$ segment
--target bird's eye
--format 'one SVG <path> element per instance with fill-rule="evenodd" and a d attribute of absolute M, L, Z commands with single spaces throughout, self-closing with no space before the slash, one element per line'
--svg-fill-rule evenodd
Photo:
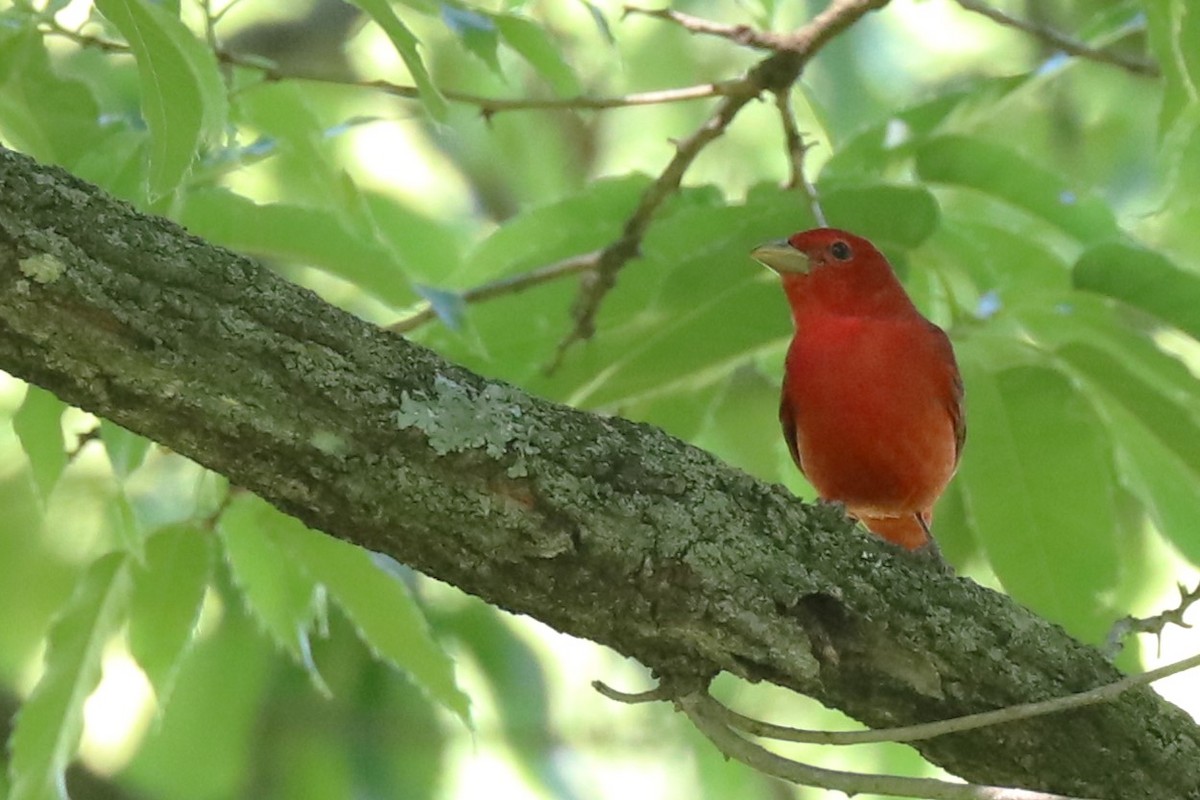
<path fill-rule="evenodd" d="M 834 258 L 840 261 L 846 261 L 850 259 L 852 255 L 851 247 L 844 241 L 835 241 L 830 247 L 829 251 Z"/>

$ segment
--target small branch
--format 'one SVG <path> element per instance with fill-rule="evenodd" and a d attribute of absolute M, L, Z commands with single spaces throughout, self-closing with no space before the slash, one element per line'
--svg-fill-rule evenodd
<path fill-rule="evenodd" d="M 742 737 L 710 713 L 703 694 L 692 694 L 677 700 L 678 706 L 699 730 L 726 756 L 737 760 L 758 771 L 796 784 L 843 792 L 850 796 L 866 793 L 895 796 L 928 798 L 932 800 L 1082 800 L 1061 795 L 1013 788 L 957 783 L 933 779 L 853 773 L 816 767 L 780 756 Z"/>
<path fill-rule="evenodd" d="M 771 50 L 775 49 L 774 43 L 778 38 L 777 34 L 759 31 L 747 25 L 740 24 L 736 25 L 722 24 L 666 8 L 654 9 L 626 5 L 623 10 L 623 16 L 637 15 L 650 17 L 671 22 L 692 33 L 716 36 L 748 47 Z"/>
<path fill-rule="evenodd" d="M 828 7 L 804 26 L 793 32 L 782 34 L 758 30 L 746 25 L 731 25 L 713 22 L 669 9 L 646 9 L 627 5 L 623 13 L 644 15 L 672 22 L 693 33 L 718 36 L 752 48 L 777 52 L 788 52 L 807 57 L 867 12 L 886 6 L 890 0 L 834 0 Z"/>
<path fill-rule="evenodd" d="M 1184 621 L 1183 616 L 1191 606 L 1200 600 L 1200 582 L 1190 592 L 1182 583 L 1177 586 L 1180 596 L 1180 601 L 1176 607 L 1147 618 L 1125 617 L 1114 624 L 1107 637 L 1103 651 L 1111 658 L 1116 656 L 1122 648 L 1124 639 L 1131 633 L 1150 633 L 1160 637 L 1166 626 L 1172 624 L 1185 628 L 1192 628 L 1191 624 Z"/>
<path fill-rule="evenodd" d="M 570 275 L 582 273 L 596 268 L 600 255 L 600 250 L 576 256 L 520 274 L 504 277 L 463 291 L 458 297 L 465 305 L 509 294 L 516 294 L 532 287 Z M 437 314 L 431 303 L 426 302 L 421 304 L 415 312 L 388 326 L 388 330 L 402 334 L 407 333 L 435 319 Z"/>
<path fill-rule="evenodd" d="M 555 111 L 568 110 L 603 110 L 651 105 L 663 105 L 722 96 L 736 90 L 740 82 L 726 81 L 613 96 L 578 95 L 564 98 L 496 98 L 443 89 L 442 94 L 450 101 L 477 107 L 486 118 L 508 111 L 537 110 Z M 400 84 L 380 79 L 349 80 L 327 75 L 284 72 L 274 62 L 258 57 L 241 54 L 221 48 L 210 37 L 209 42 L 218 63 L 258 71 L 266 82 L 297 80 L 329 84 L 374 91 L 408 99 L 419 99 L 419 90 L 413 85 Z M 89 47 L 113 53 L 129 53 L 131 48 L 126 44 L 63 27 L 51 21 L 45 31 L 66 38 L 83 47 Z"/>
<path fill-rule="evenodd" d="M 576 342 L 588 339 L 594 334 L 596 316 L 604 299 L 615 285 L 618 272 L 639 253 L 642 240 L 655 214 L 664 201 L 678 190 L 685 172 L 701 151 L 711 142 L 722 135 L 742 107 L 765 91 L 783 91 L 797 79 L 807 61 L 821 46 L 869 12 L 887 5 L 890 0 L 833 0 L 827 8 L 798 30 L 786 35 L 772 35 L 772 49 L 779 51 L 751 68 L 742 79 L 727 84 L 729 90 L 713 112 L 691 135 L 677 142 L 675 153 L 662 172 L 641 196 L 637 207 L 626 222 L 621 237 L 602 250 L 596 270 L 584 281 L 572 307 L 573 327 L 560 342 L 547 371 L 552 373 L 560 365 L 568 349 Z"/>
<path fill-rule="evenodd" d="M 766 723 L 737 713 L 708 696 L 696 702 L 704 704 L 706 713 L 723 723 L 761 737 L 793 742 L 829 745 L 851 745 L 886 742 L 913 742 L 1005 723 L 1024 720 L 1109 701 L 1130 690 L 1200 666 L 1200 655 L 1195 655 L 1156 669 L 1130 676 L 1094 689 L 1043 701 L 1034 702 L 933 722 L 895 728 L 858 731 L 825 731 L 800 729 Z"/>
<path fill-rule="evenodd" d="M 1023 31 L 1068 54 L 1096 62 L 1116 66 L 1132 73 L 1156 78 L 1162 74 L 1159 66 L 1151 61 L 1127 57 L 1105 50 L 1093 47 L 1071 38 L 1048 27 L 1017 18 L 977 0 L 956 0 L 959 6 L 968 11 L 980 14 L 1001 25 Z"/>
<path fill-rule="evenodd" d="M 816 143 L 806 143 L 796 124 L 789 90 L 780 90 L 775 93 L 776 105 L 779 111 L 784 134 L 785 146 L 788 156 L 790 172 L 788 182 L 784 185 L 789 189 L 801 189 L 805 194 L 817 224 L 823 227 L 828 224 L 819 200 L 815 187 L 807 177 L 804 164 L 806 155 Z"/>
<path fill-rule="evenodd" d="M 598 680 L 594 680 L 591 685 L 595 690 L 608 699 L 625 704 L 631 705 L 672 700 L 670 687 L 665 684 L 660 684 L 652 689 L 637 693 L 628 693 L 617 690 Z"/>

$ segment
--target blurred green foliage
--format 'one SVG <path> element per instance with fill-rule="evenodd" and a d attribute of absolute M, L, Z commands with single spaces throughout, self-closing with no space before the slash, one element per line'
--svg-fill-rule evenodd
<path fill-rule="evenodd" d="M 776 431 L 777 384 L 790 322 L 777 286 L 745 255 L 756 244 L 814 224 L 806 197 L 782 186 L 789 167 L 773 105 L 752 103 L 702 155 L 656 214 L 640 250 L 600 309 L 596 335 L 546 371 L 569 328 L 578 279 L 568 277 L 471 303 L 469 291 L 612 243 L 679 140 L 703 123 L 715 101 L 499 111 L 471 98 L 554 100 L 620 96 L 736 78 L 761 55 L 593 0 L 360 0 L 361 14 L 324 0 L 314 4 L 24 0 L 0 6 L 0 140 L 233 249 L 248 252 L 353 311 L 384 325 L 431 306 L 437 318 L 408 334 L 463 365 L 559 401 L 652 422 L 763 478 L 807 492 Z M 821 51 L 791 94 L 800 128 L 815 145 L 806 162 L 831 223 L 868 235 L 887 251 L 920 307 L 952 334 L 966 381 L 970 432 L 964 461 L 934 528 L 959 571 L 1000 587 L 1085 640 L 1098 643 L 1118 616 L 1149 611 L 1200 554 L 1200 18 L 1188 0 L 996 2 L 997 6 L 1124 57 L 1154 61 L 1161 78 L 1062 54 L 1035 37 L 968 14 L 948 0 L 925 0 L 874 13 Z M 310 532 L 174 454 L 7 377 L 0 381 L 0 692 L 11 719 L 6 780 L 13 799 L 102 796 L 179 798 L 448 797 L 509 784 L 533 796 L 777 797 L 790 791 L 723 760 L 667 710 L 623 709 L 582 694 L 594 668 L 638 679 L 637 669 L 550 637 L 402 568 Z M 782 30 L 802 24 L 824 4 L 752 0 L 677 1 L 679 11 Z M 841 768 L 922 770 L 912 751 L 898 747 L 811 757 Z M 744 710 L 832 718 L 798 699 L 725 685 Z M 102 675 L 118 711 L 105 715 L 84 702 Z M 413 86 L 406 95 L 381 90 L 375 78 Z M 479 762 L 493 764 L 487 778 L 469 777 Z"/>

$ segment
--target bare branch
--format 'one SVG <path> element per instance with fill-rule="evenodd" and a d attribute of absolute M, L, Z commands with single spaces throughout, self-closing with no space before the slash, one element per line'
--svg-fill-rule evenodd
<path fill-rule="evenodd" d="M 704 704 L 706 713 L 722 722 L 756 736 L 791 742 L 828 745 L 852 745 L 887 742 L 913 742 L 990 726 L 1038 717 L 1108 701 L 1130 690 L 1200 666 L 1200 655 L 1195 655 L 1156 669 L 1129 676 L 1098 688 L 1049 700 L 1027 703 L 950 719 L 896 728 L 859 731 L 825 731 L 800 729 L 766 723 L 731 710 L 711 697 L 696 701 Z"/>
<path fill-rule="evenodd" d="M 465 305 L 505 295 L 518 293 L 538 285 L 556 280 L 562 277 L 582 273 L 596 268 L 601 251 L 595 251 L 572 257 L 527 272 L 501 278 L 463 291 L 458 298 Z M 388 326 L 387 329 L 396 333 L 407 333 L 437 318 L 436 311 L 431 303 L 425 302 L 415 312 Z"/>
<path fill-rule="evenodd" d="M 742 79 L 728 84 L 729 90 L 713 112 L 693 133 L 677 143 L 675 153 L 662 172 L 643 194 L 636 209 L 627 220 L 620 238 L 603 249 L 596 269 L 583 284 L 572 308 L 574 327 L 560 342 L 548 371 L 554 371 L 561 362 L 570 346 L 593 335 L 596 315 L 604 299 L 615 285 L 618 272 L 639 253 L 642 240 L 655 214 L 664 201 L 678 190 L 685 172 L 705 146 L 720 136 L 744 106 L 765 91 L 780 91 L 794 83 L 809 58 L 837 34 L 869 12 L 886 6 L 890 0 L 833 0 L 827 8 L 795 32 L 774 37 L 772 48 L 779 51 L 752 67 Z"/>
<path fill-rule="evenodd" d="M 790 174 L 785 187 L 791 189 L 800 188 L 805 194 L 815 220 L 821 227 L 828 224 L 819 200 L 815 186 L 807 177 L 804 164 L 806 155 L 816 142 L 806 143 L 796 124 L 789 91 L 782 90 L 775 93 L 776 105 L 779 111 L 784 134 L 785 146 L 788 155 Z"/>
<path fill-rule="evenodd" d="M 725 756 L 735 759 L 760 772 L 800 785 L 818 787 L 842 792 L 850 796 L 867 793 L 883 795 L 928 798 L 932 800 L 1082 800 L 1062 795 L 1021 789 L 949 782 L 935 779 L 853 773 L 816 767 L 780 756 L 740 736 L 712 714 L 702 694 L 693 694 L 677 700 L 677 704 L 693 723 Z"/>
<path fill-rule="evenodd" d="M 447 89 L 441 89 L 442 95 L 452 102 L 474 106 L 486 117 L 509 111 L 605 110 L 619 108 L 677 103 L 722 96 L 738 89 L 738 81 L 712 83 L 612 96 L 578 95 L 573 97 L 521 98 L 495 98 Z M 257 71 L 265 82 L 277 82 L 294 80 L 337 85 L 380 92 L 405 99 L 419 99 L 420 93 L 416 86 L 379 79 L 350 79 L 324 74 L 285 71 L 270 60 L 221 48 L 210 37 L 210 44 L 219 63 Z M 126 43 L 100 37 L 64 27 L 51 20 L 44 32 L 66 38 L 82 47 L 88 47 L 115 53 L 128 53 L 130 49 Z"/>
<path fill-rule="evenodd" d="M 1106 639 L 1104 650 L 1110 657 L 1114 657 L 1122 648 L 1125 637 L 1132 633 L 1150 633 L 1160 637 L 1166 626 L 1172 624 L 1185 628 L 1192 628 L 1191 624 L 1184 621 L 1183 617 L 1192 605 L 1200 601 L 1200 582 L 1194 589 L 1188 590 L 1182 583 L 1177 586 L 1180 596 L 1180 600 L 1177 606 L 1150 617 L 1140 618 L 1129 616 L 1115 622 Z"/>
<path fill-rule="evenodd" d="M 1023 31 L 1068 54 L 1096 62 L 1116 66 L 1134 74 L 1152 77 L 1157 77 L 1161 75 L 1160 67 L 1152 61 L 1132 58 L 1090 46 L 1043 25 L 1017 18 L 977 0 L 956 0 L 959 6 L 968 11 L 980 14 L 1001 25 Z"/>

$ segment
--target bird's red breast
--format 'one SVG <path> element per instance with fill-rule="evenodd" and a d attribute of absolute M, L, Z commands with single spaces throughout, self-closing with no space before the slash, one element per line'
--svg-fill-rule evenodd
<path fill-rule="evenodd" d="M 947 335 L 917 311 L 884 256 L 869 241 L 841 230 L 822 228 L 798 233 L 784 241 L 755 249 L 754 257 L 780 273 L 796 327 L 786 359 L 779 416 L 793 460 L 824 499 L 840 502 L 871 531 L 911 550 L 926 544 L 934 505 L 955 472 L 965 437 L 961 379 Z"/>

